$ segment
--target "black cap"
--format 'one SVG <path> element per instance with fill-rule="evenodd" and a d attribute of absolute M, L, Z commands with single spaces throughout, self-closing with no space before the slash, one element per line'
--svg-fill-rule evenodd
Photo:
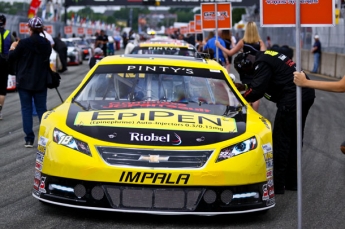
<path fill-rule="evenodd" d="M 0 15 L 0 26 L 4 26 L 6 22 L 6 17 L 4 15 Z"/>

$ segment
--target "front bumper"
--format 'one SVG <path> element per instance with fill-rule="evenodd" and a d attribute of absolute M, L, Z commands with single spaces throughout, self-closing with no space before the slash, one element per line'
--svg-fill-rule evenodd
<path fill-rule="evenodd" d="M 141 213 L 173 215 L 206 215 L 235 214 L 266 210 L 275 206 L 274 189 L 273 185 L 266 182 L 248 185 L 234 186 L 187 186 L 134 185 L 102 182 L 86 181 L 49 176 L 42 173 L 40 177 L 35 177 L 34 187 L 32 192 L 34 197 L 48 203 L 70 207 L 96 210 Z"/>

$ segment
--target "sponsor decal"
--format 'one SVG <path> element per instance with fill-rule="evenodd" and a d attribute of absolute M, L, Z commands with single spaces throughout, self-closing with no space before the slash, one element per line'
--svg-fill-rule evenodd
<path fill-rule="evenodd" d="M 43 145 L 38 145 L 37 148 L 38 152 L 44 154 L 45 154 L 46 150 L 46 147 L 42 146 Z"/>
<path fill-rule="evenodd" d="M 265 160 L 266 161 L 271 160 L 269 159 L 273 159 L 273 153 L 271 152 L 266 153 L 264 154 Z"/>
<path fill-rule="evenodd" d="M 268 120 L 263 117 L 259 117 L 259 119 L 263 122 L 267 129 L 270 129 L 270 127 L 267 121 Z"/>
<path fill-rule="evenodd" d="M 126 108 L 164 108 L 177 109 L 182 110 L 199 112 L 204 113 L 210 113 L 211 111 L 212 110 L 201 108 L 189 107 L 188 104 L 176 103 L 167 102 L 159 101 L 141 101 L 136 102 L 111 102 L 106 106 L 102 106 L 102 108 L 109 109 L 113 109 L 113 108 L 117 109 Z"/>
<path fill-rule="evenodd" d="M 145 109 L 138 112 L 123 110 L 90 111 L 86 111 L 78 112 L 74 122 L 75 127 L 81 124 L 84 126 L 98 126 L 119 127 L 151 129 L 159 129 L 163 130 L 176 128 L 182 131 L 220 132 L 222 133 L 237 132 L 237 127 L 235 119 L 232 118 L 226 119 L 216 115 L 192 113 L 183 111 L 173 112 L 156 109 Z M 66 138 L 63 142 L 68 141 Z"/>
<path fill-rule="evenodd" d="M 274 179 L 268 179 L 267 183 L 268 187 L 272 187 L 274 185 L 273 180 Z"/>
<path fill-rule="evenodd" d="M 35 174 L 34 178 L 40 180 L 41 178 L 41 172 L 36 170 L 35 169 Z"/>
<path fill-rule="evenodd" d="M 148 50 L 164 50 L 173 51 L 177 51 L 181 49 L 178 47 L 161 47 L 155 46 L 157 47 L 148 47 Z"/>
<path fill-rule="evenodd" d="M 43 118 L 43 119 L 47 119 L 50 114 L 54 112 L 54 110 L 50 110 L 52 111 L 48 111 L 44 114 L 46 114 Z"/>
<path fill-rule="evenodd" d="M 267 188 L 269 189 L 268 190 L 269 198 L 273 198 L 274 196 L 274 187 L 272 186 Z"/>
<path fill-rule="evenodd" d="M 42 136 L 41 135 L 38 141 L 38 145 L 40 145 L 46 147 L 46 145 L 48 141 L 48 139 Z"/>
<path fill-rule="evenodd" d="M 45 184 L 46 177 L 42 177 L 40 183 L 39 188 L 39 192 L 42 193 L 46 193 Z"/>
<path fill-rule="evenodd" d="M 40 180 L 41 179 L 36 179 L 35 177 L 34 182 L 34 187 L 33 188 L 38 191 L 39 190 Z"/>
<path fill-rule="evenodd" d="M 36 161 L 35 165 L 35 169 L 39 171 L 42 171 L 43 165 L 43 164 L 37 161 Z"/>
<path fill-rule="evenodd" d="M 40 153 L 37 153 L 36 156 L 36 161 L 40 163 L 43 163 L 44 155 Z"/>
<path fill-rule="evenodd" d="M 204 20 L 215 20 L 215 16 L 216 16 L 214 11 L 207 11 L 205 12 L 204 13 Z M 229 16 L 227 11 L 217 11 L 217 19 L 220 20 L 224 20 L 224 18 L 228 18 Z"/>
<path fill-rule="evenodd" d="M 275 51 L 268 50 L 264 52 L 264 54 L 271 55 L 271 56 L 275 56 L 279 54 L 279 53 Z"/>
<path fill-rule="evenodd" d="M 161 173 L 141 172 L 129 172 L 123 171 L 120 177 L 119 182 L 134 183 L 142 183 L 163 184 L 188 184 L 189 178 L 190 178 L 190 174 L 182 174 L 174 175 L 171 173 Z"/>
<path fill-rule="evenodd" d="M 272 147 L 271 143 L 267 143 L 267 144 L 262 145 L 262 147 L 265 155 L 266 154 L 269 152 L 272 152 Z"/>
<path fill-rule="evenodd" d="M 266 173 L 266 177 L 268 178 L 272 178 L 273 176 L 273 170 L 268 170 Z"/>
<path fill-rule="evenodd" d="M 127 71 L 138 71 L 150 73 L 158 71 L 156 72 L 159 72 L 170 73 L 183 75 L 184 74 L 192 75 L 194 74 L 193 69 L 183 68 L 167 66 L 144 66 L 140 65 L 136 66 L 134 65 L 131 65 L 127 66 Z"/>
<path fill-rule="evenodd" d="M 264 183 L 263 188 L 262 200 L 264 200 L 264 201 L 269 199 L 269 193 L 267 188 L 267 184 L 265 184 Z"/>
<path fill-rule="evenodd" d="M 172 142 L 172 145 L 180 145 L 182 142 L 180 136 L 175 133 L 174 134 L 176 139 L 175 140 L 171 140 L 170 134 L 168 134 L 165 136 L 160 136 L 156 135 L 153 133 L 150 134 L 152 135 L 146 135 L 139 133 L 134 132 L 130 132 L 130 141 L 139 142 L 144 142 L 142 141 L 149 142 Z"/>
<path fill-rule="evenodd" d="M 272 169 L 273 167 L 273 160 L 271 159 L 269 160 L 267 160 L 266 163 L 266 169 Z"/>

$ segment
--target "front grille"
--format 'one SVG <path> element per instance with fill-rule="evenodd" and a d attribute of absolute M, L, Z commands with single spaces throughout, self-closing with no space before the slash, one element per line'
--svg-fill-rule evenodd
<path fill-rule="evenodd" d="M 132 149 L 119 148 L 105 147 L 96 147 L 101 156 L 105 161 L 107 163 L 111 165 L 120 165 L 141 167 L 170 168 L 199 168 L 203 166 L 207 161 L 211 155 L 213 151 L 172 151 L 154 150 Z"/>
<path fill-rule="evenodd" d="M 188 189 L 189 188 L 139 188 L 119 186 L 104 186 L 108 197 L 110 201 L 113 208 L 127 208 L 159 210 L 178 210 L 191 211 L 195 210 L 200 199 L 205 189 L 200 188 L 196 189 L 192 188 Z"/>

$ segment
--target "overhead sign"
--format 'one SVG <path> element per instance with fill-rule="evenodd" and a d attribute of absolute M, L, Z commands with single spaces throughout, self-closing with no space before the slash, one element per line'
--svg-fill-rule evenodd
<path fill-rule="evenodd" d="M 198 33 L 202 33 L 202 29 L 201 18 L 201 14 L 195 14 L 194 16 L 195 28 L 195 32 Z"/>
<path fill-rule="evenodd" d="M 72 26 L 65 26 L 64 29 L 64 33 L 67 34 L 72 34 L 73 32 Z"/>
<path fill-rule="evenodd" d="M 235 7 L 243 7 L 252 6 L 256 4 L 257 4 L 258 0 L 160 0 L 159 2 L 160 6 L 164 6 L 193 7 L 198 7 L 203 3 L 221 3 L 219 2 L 226 3 L 231 3 Z M 108 5 L 117 6 L 132 6 L 136 5 L 143 6 L 147 5 L 141 0 L 65 0 L 65 4 L 67 7 L 72 6 L 104 6 Z"/>
<path fill-rule="evenodd" d="M 87 33 L 88 35 L 92 35 L 93 33 L 93 29 L 87 29 Z"/>
<path fill-rule="evenodd" d="M 218 4 L 210 3 L 203 3 L 205 4 L 201 4 L 201 19 L 202 29 L 205 30 L 225 29 L 229 29 L 232 27 L 231 18 L 231 3 L 216 3 Z M 217 22 L 216 20 L 217 17 Z"/>
<path fill-rule="evenodd" d="M 190 21 L 189 24 L 189 33 L 195 33 L 195 22 L 194 21 Z"/>
<path fill-rule="evenodd" d="M 296 14 L 295 1 L 281 0 L 260 0 L 260 6 L 261 10 L 260 21 L 262 27 L 272 27 L 291 26 L 291 27 L 296 25 Z M 335 4 L 334 0 L 300 0 L 300 22 L 301 26 L 308 27 L 314 26 L 321 27 L 328 25 L 335 25 Z"/>
<path fill-rule="evenodd" d="M 77 32 L 77 34 L 81 35 L 84 34 L 84 28 L 82 27 L 78 27 Z"/>
<path fill-rule="evenodd" d="M 19 33 L 22 34 L 28 34 L 29 33 L 29 29 L 27 23 L 19 23 Z"/>
<path fill-rule="evenodd" d="M 52 36 L 53 32 L 53 25 L 46 25 L 44 26 L 45 28 L 47 33 L 51 34 Z"/>

